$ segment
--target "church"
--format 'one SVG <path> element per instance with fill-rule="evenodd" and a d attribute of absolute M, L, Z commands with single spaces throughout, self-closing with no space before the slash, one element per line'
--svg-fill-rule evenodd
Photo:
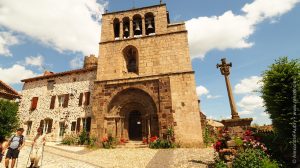
<path fill-rule="evenodd" d="M 109 134 L 117 138 L 124 138 L 130 140 L 142 140 L 142 138 L 155 136 L 164 137 L 170 128 L 174 130 L 175 141 L 183 146 L 199 146 L 203 143 L 200 113 L 200 109 L 196 92 L 194 72 L 191 63 L 186 29 L 184 23 L 171 23 L 165 3 L 157 5 L 121 11 L 106 13 L 102 15 L 102 22 L 101 37 L 99 45 L 99 58 L 93 56 L 85 57 L 84 67 L 81 69 L 58 73 L 48 72 L 41 76 L 22 80 L 24 84 L 20 106 L 20 117 L 27 131 L 29 137 L 35 133 L 33 128 L 44 127 L 52 138 L 52 140 L 59 141 L 66 134 L 73 132 L 77 133 L 84 129 L 92 136 L 101 139 Z"/>

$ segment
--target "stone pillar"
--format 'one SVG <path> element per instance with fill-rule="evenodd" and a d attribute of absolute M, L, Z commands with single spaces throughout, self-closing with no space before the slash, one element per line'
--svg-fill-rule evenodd
<path fill-rule="evenodd" d="M 145 36 L 146 34 L 146 30 L 145 17 L 143 17 L 142 20 L 142 36 Z"/>
<path fill-rule="evenodd" d="M 129 34 L 130 38 L 133 38 L 134 34 L 133 25 L 133 21 L 134 20 L 130 19 L 130 23 L 129 28 L 130 26 L 129 30 L 130 28 L 130 36 Z"/>
<path fill-rule="evenodd" d="M 147 119 L 147 123 L 148 131 L 148 138 L 152 137 L 151 136 L 151 124 L 150 119 Z"/>
<path fill-rule="evenodd" d="M 119 32 L 120 36 L 120 39 L 123 39 L 123 33 L 124 35 L 123 28 L 123 21 L 121 21 L 120 24 L 120 34 Z"/>
<path fill-rule="evenodd" d="M 228 76 L 225 76 L 225 80 L 227 89 L 228 95 L 229 100 L 231 109 L 232 119 L 238 119 L 239 117 L 239 115 L 238 115 L 236 107 L 234 98 L 232 92 L 230 81 Z"/>

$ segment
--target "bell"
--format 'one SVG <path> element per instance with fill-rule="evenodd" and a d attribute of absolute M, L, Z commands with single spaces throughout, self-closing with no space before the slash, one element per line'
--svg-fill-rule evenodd
<path fill-rule="evenodd" d="M 149 24 L 148 25 L 147 29 L 150 30 L 154 29 L 153 28 L 152 24 L 151 23 Z"/>
<path fill-rule="evenodd" d="M 125 26 L 125 33 L 129 32 L 128 26 Z"/>
<path fill-rule="evenodd" d="M 141 31 L 139 24 L 136 24 L 135 32 L 136 31 L 138 32 Z"/>

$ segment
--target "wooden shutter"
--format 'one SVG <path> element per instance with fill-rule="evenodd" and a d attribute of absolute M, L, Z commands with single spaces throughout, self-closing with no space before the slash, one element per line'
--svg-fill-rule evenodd
<path fill-rule="evenodd" d="M 69 95 L 70 94 L 66 94 L 65 93 L 63 106 L 64 108 L 68 107 Z"/>
<path fill-rule="evenodd" d="M 47 133 L 51 133 L 53 121 L 51 118 L 49 121 L 48 119 L 48 126 Z"/>
<path fill-rule="evenodd" d="M 84 93 L 80 93 L 79 102 L 79 106 L 82 106 L 83 94 Z"/>
<path fill-rule="evenodd" d="M 37 108 L 38 98 L 39 97 L 33 97 L 31 103 L 31 108 L 29 109 L 34 110 Z"/>
<path fill-rule="evenodd" d="M 80 124 L 81 118 L 77 118 L 77 123 L 76 132 L 79 133 L 80 131 Z"/>
<path fill-rule="evenodd" d="M 51 98 L 50 109 L 54 109 L 55 105 L 56 96 L 52 96 Z"/>
<path fill-rule="evenodd" d="M 84 105 L 87 106 L 90 104 L 90 92 L 85 92 L 85 100 Z"/>

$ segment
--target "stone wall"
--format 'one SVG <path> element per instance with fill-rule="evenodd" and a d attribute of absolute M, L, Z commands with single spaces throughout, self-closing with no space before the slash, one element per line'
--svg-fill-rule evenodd
<path fill-rule="evenodd" d="M 71 123 L 76 122 L 77 118 L 83 118 L 91 116 L 92 104 L 92 99 L 90 99 L 90 105 L 86 106 L 85 105 L 79 106 L 79 99 L 80 93 L 91 92 L 91 96 L 93 96 L 94 81 L 96 77 L 96 70 L 82 73 L 75 73 L 57 77 L 49 77 L 48 79 L 36 80 L 29 82 L 25 82 L 23 87 L 22 94 L 22 99 L 20 103 L 19 111 L 20 117 L 22 124 L 26 132 L 28 127 L 26 125 L 28 121 L 32 121 L 32 126 L 30 134 L 28 137 L 31 138 L 36 134 L 36 129 L 40 126 L 40 121 L 46 119 L 46 118 L 53 119 L 53 123 L 51 132 L 47 136 L 49 140 L 54 141 L 59 141 L 63 138 L 58 136 L 59 132 L 59 122 L 65 122 L 66 128 L 66 133 L 71 133 Z M 69 94 L 68 108 L 59 107 L 58 95 L 62 95 L 65 94 Z M 34 111 L 30 110 L 31 106 L 31 101 L 33 97 L 38 97 L 37 107 Z M 49 80 L 55 80 L 54 89 L 48 89 L 47 86 Z M 52 96 L 56 96 L 55 106 L 54 109 L 50 109 L 50 105 Z M 81 123 L 81 129 L 82 127 L 82 121 Z"/>

